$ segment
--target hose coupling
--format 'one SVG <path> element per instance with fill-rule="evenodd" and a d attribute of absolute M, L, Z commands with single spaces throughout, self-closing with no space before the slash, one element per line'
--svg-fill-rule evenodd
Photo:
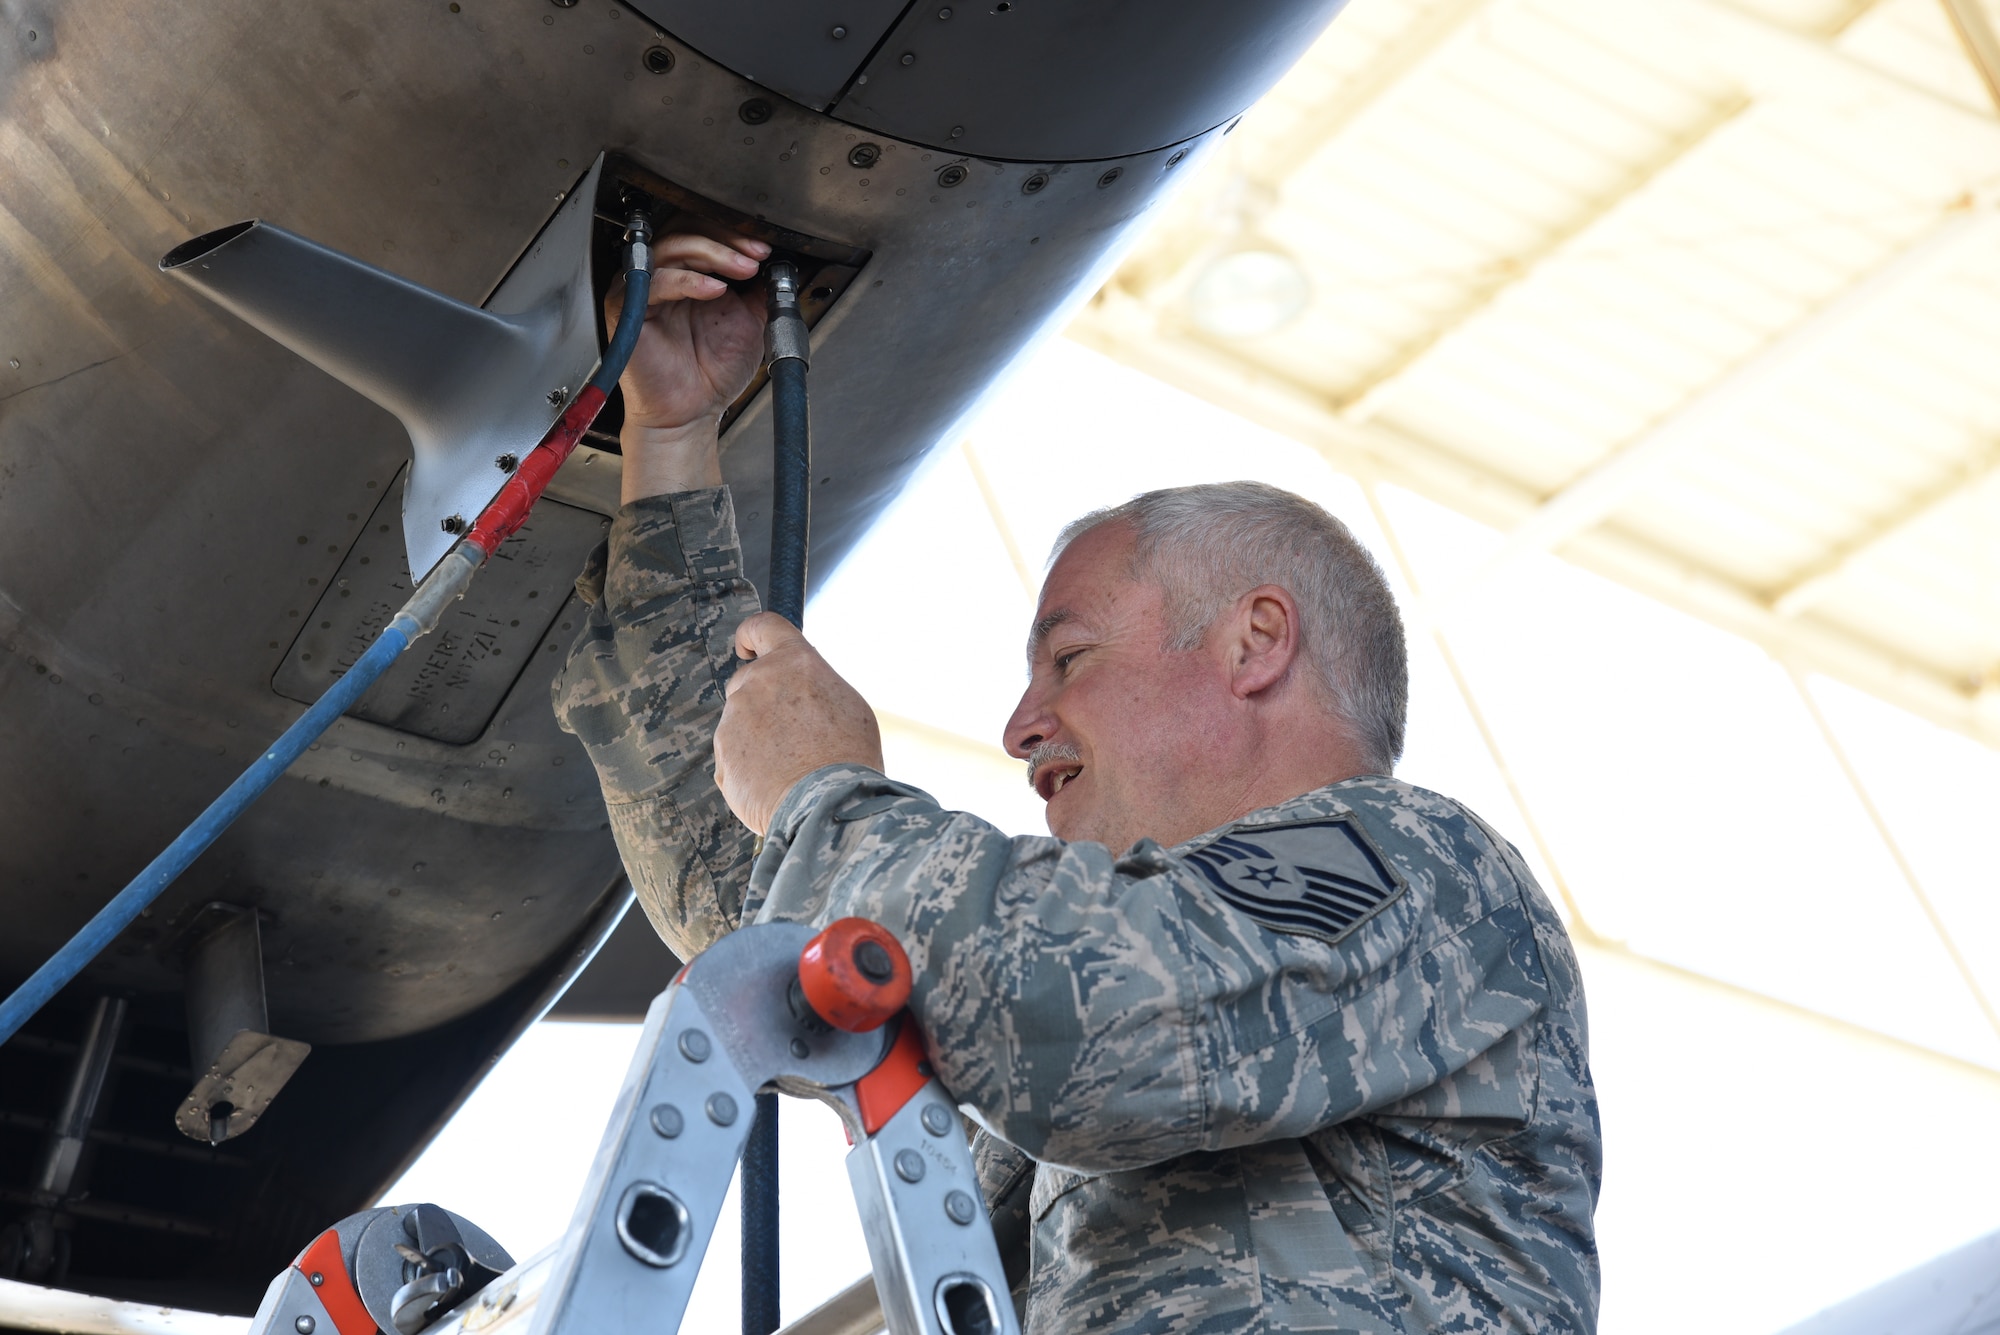
<path fill-rule="evenodd" d="M 651 270 L 651 256 L 650 249 L 653 238 L 652 220 L 644 210 L 635 209 L 629 215 L 623 241 L 627 248 L 626 271 Z"/>
<path fill-rule="evenodd" d="M 788 358 L 809 366 L 809 331 L 800 310 L 797 268 L 788 262 L 778 261 L 767 265 L 768 317 L 765 334 L 766 366 Z"/>

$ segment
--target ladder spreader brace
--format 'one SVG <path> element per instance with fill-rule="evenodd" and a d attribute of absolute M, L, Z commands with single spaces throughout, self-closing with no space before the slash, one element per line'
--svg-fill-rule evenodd
<path fill-rule="evenodd" d="M 320 1234 L 269 1287 L 249 1335 L 504 1335 L 622 1335 L 670 1335 L 678 1329 L 749 1131 L 753 1095 L 767 1087 L 832 1104 L 849 1130 L 848 1168 L 889 1335 L 1020 1335 L 955 1101 L 931 1071 L 908 1002 L 912 972 L 902 947 L 879 925 L 849 917 L 817 933 L 800 924 L 770 923 L 741 928 L 694 958 L 654 1002 L 571 1223 L 561 1242 L 519 1266 L 470 1222 L 432 1205 L 379 1208 L 353 1216 Z"/>

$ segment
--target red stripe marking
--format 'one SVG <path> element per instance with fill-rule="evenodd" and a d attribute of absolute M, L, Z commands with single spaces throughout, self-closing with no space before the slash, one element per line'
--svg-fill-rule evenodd
<path fill-rule="evenodd" d="M 855 1090 L 865 1132 L 872 1137 L 928 1083 L 929 1075 L 919 1067 L 928 1060 L 913 1017 L 904 1014 L 896 1040 L 882 1062 L 856 1083 Z"/>
<path fill-rule="evenodd" d="M 603 406 L 608 396 L 594 385 L 587 385 L 520 465 L 478 519 L 465 540 L 476 545 L 489 559 L 503 542 L 521 528 L 530 511 L 562 464 L 566 461 Z"/>
<path fill-rule="evenodd" d="M 323 1282 L 315 1286 L 316 1295 L 333 1320 L 340 1335 L 378 1335 L 378 1329 L 359 1296 L 347 1271 L 336 1230 L 329 1228 L 301 1253 L 294 1265 L 309 1281 L 316 1272 Z"/>

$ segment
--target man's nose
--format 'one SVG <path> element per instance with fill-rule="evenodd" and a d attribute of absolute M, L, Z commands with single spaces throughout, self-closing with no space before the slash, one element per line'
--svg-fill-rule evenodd
<path fill-rule="evenodd" d="M 1029 686 L 1006 725 L 1003 734 L 1003 745 L 1010 755 L 1025 760 L 1036 746 L 1049 737 L 1056 729 L 1034 686 Z"/>

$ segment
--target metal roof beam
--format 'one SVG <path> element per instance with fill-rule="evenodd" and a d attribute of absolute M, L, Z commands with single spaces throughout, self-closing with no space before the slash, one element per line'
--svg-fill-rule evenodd
<path fill-rule="evenodd" d="M 1237 153 L 1237 161 L 1223 165 L 1232 175 L 1215 205 L 1198 217 L 1186 217 L 1155 228 L 1143 251 L 1129 259 L 1114 280 L 1159 308 L 1179 300 L 1205 265 L 1237 237 L 1256 232 L 1263 218 L 1276 208 L 1284 185 L 1302 164 L 1406 84 L 1412 75 L 1476 32 L 1473 20 L 1519 0 L 1443 0 L 1413 20 L 1354 78 L 1320 80 L 1314 97 L 1288 126 L 1266 131 L 1263 124 L 1270 111 L 1253 109 L 1237 132 L 1244 139 L 1227 142 L 1224 151 Z M 1341 28 L 1336 24 L 1321 41 L 1340 40 Z"/>
<path fill-rule="evenodd" d="M 1470 325 L 1481 314 L 1528 283 L 1547 266 L 1568 254 L 1579 242 L 1632 208 L 1640 207 L 1673 181 L 1674 169 L 1688 160 L 1695 150 L 1712 142 L 1718 131 L 1736 121 L 1751 102 L 1740 101 L 1721 110 L 1675 142 L 1653 162 L 1635 171 L 1629 185 L 1588 208 L 1582 215 L 1526 253 L 1509 257 L 1511 273 L 1504 280 L 1472 288 L 1468 299 L 1436 326 L 1402 349 L 1363 386 L 1353 391 L 1340 407 L 1342 415 L 1354 421 L 1368 421 L 1429 362 L 1436 349 Z"/>
<path fill-rule="evenodd" d="M 1857 564 L 1865 563 L 1884 547 L 1925 524 L 1957 498 L 2000 471 L 2000 441 L 1993 442 L 1962 463 L 1942 483 L 1922 491 L 1894 511 L 1833 549 L 1829 554 L 1771 597 L 1771 607 L 1781 617 L 1794 618 L 1818 603 Z"/>
<path fill-rule="evenodd" d="M 1514 0 L 1441 0 L 1394 38 L 1360 73 L 1346 80 L 1326 81 L 1321 96 L 1307 106 L 1283 134 L 1263 140 L 1258 147 L 1246 150 L 1242 170 L 1251 181 L 1277 190 L 1298 168 L 1302 158 L 1320 150 L 1407 81 L 1414 73 L 1476 32 L 1473 20 Z M 1339 41 L 1338 25 L 1328 31 Z"/>
<path fill-rule="evenodd" d="M 1992 236 L 1995 212 L 1989 202 L 1952 209 L 1931 230 L 1835 298 L 1820 307 L 1625 446 L 1614 451 L 1543 502 L 1511 532 L 1490 561 L 1448 597 L 1454 603 L 1470 597 L 1494 575 L 1524 555 L 1553 549 L 1595 526 L 1661 470 L 1741 412 L 1746 403 L 1836 339 L 1872 320 L 1882 309 Z"/>
<path fill-rule="evenodd" d="M 1996 34 L 1979 0 L 1942 0 L 1946 13 L 1969 59 L 1985 85 L 1996 109 L 2000 109 L 2000 36 Z"/>
<path fill-rule="evenodd" d="M 1812 97 L 1830 95 L 1845 98 L 1858 91 L 1872 92 L 1918 112 L 1925 112 L 2000 141 L 2000 121 L 1977 106 L 1970 106 L 1923 84 L 1912 82 L 1849 53 L 1840 42 L 1795 30 L 1722 0 L 1676 0 L 1679 7 L 1709 29 L 1714 39 L 1709 54 L 1738 62 L 1737 74 L 1755 94 Z"/>
<path fill-rule="evenodd" d="M 1860 86 L 1900 100 L 1916 99 L 1922 107 L 1971 124 L 2000 144 L 2000 122 L 1921 86 L 1911 84 L 1845 53 L 1835 40 L 1805 34 L 1736 8 L 1723 0 L 1680 0 L 1681 9 L 1708 31 L 1724 58 L 1734 53 L 1743 86 L 1761 96 L 1844 96 Z M 1514 276 L 1483 291 L 1405 351 L 1342 405 L 1344 414 L 1355 420 L 1368 420 L 1424 366 L 1432 353 L 1482 312 L 1523 285 L 1599 227 L 1650 198 L 1697 149 L 1714 142 L 1717 131 L 1737 121 L 1751 102 L 1745 99 L 1682 138 L 1625 192 L 1609 198 L 1532 252 L 1518 257 Z M 1947 4 L 1973 4 L 1977 0 L 1943 0 Z"/>
<path fill-rule="evenodd" d="M 1393 483 L 1497 528 L 1512 528 L 1537 511 L 1537 498 L 1516 481 L 1484 470 L 1444 446 L 1382 424 L 1349 422 L 1317 393 L 1224 351 L 1162 333 L 1145 304 L 1110 289 L 1070 324 L 1068 337 L 1309 446 L 1346 474 Z M 1905 656 L 1893 646 L 1867 641 L 1820 622 L 1779 617 L 1760 595 L 1633 536 L 1602 529 L 1580 534 L 1564 548 L 1565 559 L 1754 642 L 1775 656 L 1826 674 L 1990 745 L 2000 745 L 2000 709 L 1980 708 L 1979 698 L 1946 673 Z"/>

